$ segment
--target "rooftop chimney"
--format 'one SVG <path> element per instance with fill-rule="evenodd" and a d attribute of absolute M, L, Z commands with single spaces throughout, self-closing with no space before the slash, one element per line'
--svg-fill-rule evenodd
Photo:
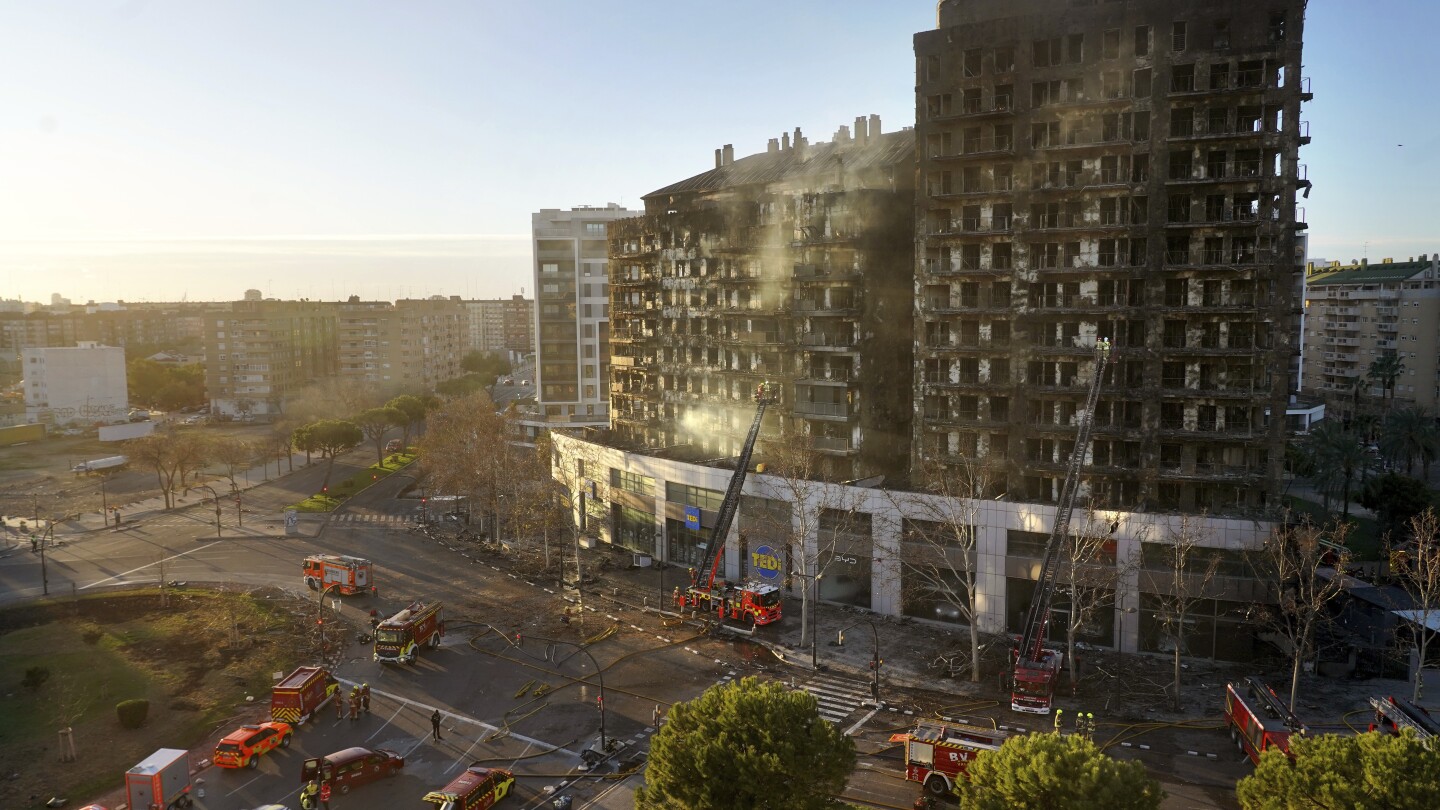
<path fill-rule="evenodd" d="M 867 119 L 863 116 L 857 116 L 854 123 L 855 139 L 857 144 L 862 145 L 866 143 L 868 137 L 867 126 Z"/>
<path fill-rule="evenodd" d="M 723 164 L 727 166 L 734 164 L 734 149 L 732 144 L 726 144 L 723 148 Z"/>
<path fill-rule="evenodd" d="M 776 154 L 779 150 L 779 140 L 776 138 L 770 138 L 767 143 L 767 154 Z"/>
<path fill-rule="evenodd" d="M 782 133 L 781 140 L 781 151 L 790 151 L 791 146 L 789 133 Z"/>
<path fill-rule="evenodd" d="M 808 141 L 803 135 L 800 127 L 797 126 L 795 129 L 792 143 L 798 159 L 805 159 Z"/>
<path fill-rule="evenodd" d="M 834 141 L 838 144 L 847 143 L 850 139 L 850 128 L 846 125 L 840 125 L 835 134 Z"/>
<path fill-rule="evenodd" d="M 881 120 L 879 114 L 871 114 L 869 117 L 869 136 L 871 139 L 880 137 L 882 131 L 881 124 Z"/>
<path fill-rule="evenodd" d="M 715 168 L 719 168 L 723 166 L 722 157 L 722 150 L 719 148 L 715 148 Z"/>

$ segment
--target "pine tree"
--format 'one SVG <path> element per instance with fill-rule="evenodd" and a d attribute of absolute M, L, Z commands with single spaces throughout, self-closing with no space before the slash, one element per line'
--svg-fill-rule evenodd
<path fill-rule="evenodd" d="M 1373 732 L 1356 736 L 1322 735 L 1311 737 L 1291 736 L 1290 745 L 1293 761 L 1279 750 L 1266 750 L 1253 774 L 1239 781 L 1236 795 L 1245 810 L 1302 810 L 1328 808 L 1383 808 L 1387 810 L 1432 810 L 1440 805 L 1440 747 L 1427 747 L 1409 731 L 1399 736 Z"/>
<path fill-rule="evenodd" d="M 653 737 L 646 774 L 646 784 L 636 795 L 636 810 L 709 810 L 713 808 L 816 810 L 840 806 L 831 797 L 842 792 L 855 760 L 854 743 L 818 714 L 815 698 L 806 692 L 793 691 L 776 682 L 747 678 L 733 683 L 716 685 L 694 700 L 672 706 L 666 722 Z"/>
<path fill-rule="evenodd" d="M 1165 796 L 1158 782 L 1149 776 L 1141 762 L 1115 760 L 1105 754 L 1090 740 L 1081 736 L 1038 733 L 1011 737 L 999 750 L 980 755 L 968 768 L 968 780 L 958 784 L 961 810 L 1009 810 L 1013 808 L 1046 808 L 1070 810 L 1156 810 Z"/>

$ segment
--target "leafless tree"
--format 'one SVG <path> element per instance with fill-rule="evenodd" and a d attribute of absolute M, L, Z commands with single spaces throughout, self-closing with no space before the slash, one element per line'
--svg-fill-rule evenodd
<path fill-rule="evenodd" d="M 257 447 L 250 442 L 231 437 L 220 437 L 209 441 L 208 456 L 220 466 L 223 475 L 229 483 L 232 490 L 239 489 L 235 478 L 256 459 Z"/>
<path fill-rule="evenodd" d="M 1426 629 L 1433 626 L 1440 615 L 1440 519 L 1431 507 L 1424 512 L 1410 519 L 1412 545 L 1400 552 L 1392 554 L 1392 572 L 1413 598 L 1417 626 L 1413 642 L 1419 663 L 1412 689 L 1412 701 L 1421 701 L 1424 673 L 1430 644 L 1436 636 L 1436 631 Z"/>
<path fill-rule="evenodd" d="M 173 456 L 179 479 L 179 486 L 183 488 L 192 474 L 199 471 L 211 461 L 211 442 L 195 433 L 178 433 L 171 436 L 174 443 Z"/>
<path fill-rule="evenodd" d="M 1173 681 L 1171 691 L 1172 708 L 1178 711 L 1181 707 L 1182 673 L 1181 659 L 1187 648 L 1187 637 L 1194 613 L 1200 601 L 1212 598 L 1221 558 L 1201 542 L 1206 538 L 1197 523 L 1204 518 L 1182 516 L 1178 527 L 1157 544 L 1163 548 L 1163 564 L 1152 569 L 1148 565 L 1142 569 L 1142 590 L 1154 594 L 1157 607 L 1157 617 L 1173 645 Z"/>
<path fill-rule="evenodd" d="M 1328 619 L 1329 603 L 1343 591 L 1343 578 L 1338 574 L 1345 568 L 1349 555 L 1343 544 L 1350 525 L 1341 521 L 1324 527 L 1317 525 L 1305 517 L 1301 521 L 1280 526 L 1267 539 L 1256 560 L 1258 578 L 1269 587 L 1267 603 L 1257 607 L 1258 616 L 1267 629 L 1284 641 L 1291 659 L 1290 711 L 1295 708 L 1303 662 L 1314 657 L 1315 630 Z M 1321 569 L 1334 568 L 1328 576 L 1321 576 Z"/>
<path fill-rule="evenodd" d="M 856 507 L 821 478 L 821 460 L 811 437 L 791 431 L 764 445 L 765 472 L 772 489 L 767 496 L 790 504 L 788 526 L 775 526 L 775 533 L 787 537 L 787 580 L 796 577 L 801 578 L 802 620 L 800 645 L 812 645 L 810 615 L 818 595 L 821 580 L 836 560 L 838 544 L 850 535 L 858 516 Z M 814 536 L 814 548 L 808 547 L 807 539 Z M 867 564 L 871 556 L 867 549 L 865 556 Z"/>
<path fill-rule="evenodd" d="M 1117 590 L 1126 578 L 1132 563 L 1121 563 L 1116 558 L 1115 532 L 1119 529 L 1119 519 L 1106 519 L 1092 509 L 1087 510 L 1083 525 L 1062 544 L 1058 585 L 1065 592 L 1061 602 L 1068 606 L 1069 614 L 1066 623 L 1066 651 L 1072 690 L 1077 686 L 1079 677 L 1076 654 L 1077 637 L 1099 616 L 1101 611 L 1115 608 Z"/>
<path fill-rule="evenodd" d="M 89 710 L 97 698 L 96 690 L 89 681 L 69 672 L 60 672 L 48 685 L 48 701 L 53 712 L 52 717 L 60 732 L 62 762 L 75 762 L 77 757 L 73 736 L 73 727 Z"/>
<path fill-rule="evenodd" d="M 501 497 L 507 486 L 512 451 L 507 442 L 510 426 L 507 417 L 496 413 L 493 403 L 484 391 L 469 395 L 448 400 L 428 417 L 428 431 L 419 439 L 420 457 L 419 466 L 426 476 L 433 494 L 463 495 L 468 499 L 472 514 L 499 515 Z"/>
<path fill-rule="evenodd" d="M 551 541 L 562 536 L 571 522 L 565 494 L 566 489 L 555 477 L 558 471 L 551 467 L 554 449 L 550 437 L 538 438 L 533 453 L 516 453 L 515 485 L 511 511 L 512 529 L 518 537 L 539 538 L 545 571 L 551 567 Z"/>
<path fill-rule="evenodd" d="M 908 608 L 918 602 L 937 600 L 953 608 L 968 627 L 972 683 L 981 681 L 977 531 L 979 503 L 988 488 L 989 470 L 982 462 L 968 458 L 961 464 L 927 463 L 922 472 L 920 486 L 933 497 L 908 497 L 907 493 L 891 493 L 899 512 L 916 516 L 904 519 L 902 540 L 901 587 L 902 601 Z"/>
<path fill-rule="evenodd" d="M 136 465 L 148 468 L 154 471 L 165 502 L 165 509 L 174 508 L 174 493 L 177 489 L 175 479 L 179 471 L 176 449 L 176 435 L 168 432 L 157 432 L 150 435 L 127 441 L 124 445 L 128 455 Z"/>
<path fill-rule="evenodd" d="M 368 408 L 382 405 L 386 400 L 386 392 L 362 381 L 345 378 L 328 378 L 308 386 L 286 402 L 285 413 L 296 420 L 297 425 L 328 419 L 347 419 Z"/>

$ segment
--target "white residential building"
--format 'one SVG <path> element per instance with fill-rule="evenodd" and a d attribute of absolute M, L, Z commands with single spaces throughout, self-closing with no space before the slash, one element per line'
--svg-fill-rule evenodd
<path fill-rule="evenodd" d="M 522 422 L 527 439 L 554 427 L 607 426 L 609 413 L 608 379 L 610 358 L 607 223 L 640 214 L 610 202 L 604 207 L 578 207 L 570 210 L 546 209 L 532 215 L 536 301 L 536 387 L 538 412 Z"/>
<path fill-rule="evenodd" d="M 124 350 L 119 347 L 102 346 L 92 342 L 83 342 L 75 347 L 26 348 L 22 352 L 26 417 L 26 422 L 51 424 L 56 426 L 100 423 L 123 422 L 127 419 L 128 397 Z"/>

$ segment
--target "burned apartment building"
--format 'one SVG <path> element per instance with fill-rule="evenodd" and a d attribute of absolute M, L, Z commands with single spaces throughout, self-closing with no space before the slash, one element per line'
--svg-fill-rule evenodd
<path fill-rule="evenodd" d="M 1049 503 L 1061 489 L 1099 337 L 1114 345 L 1096 414 L 1088 482 L 1095 505 L 1120 509 L 1252 514 L 1276 505 L 1285 437 L 1284 412 L 1297 313 L 1296 192 L 1309 187 L 1297 154 L 1309 138 L 1299 108 L 1310 96 L 1301 69 L 1302 0 L 948 0 L 939 4 L 937 29 L 916 34 L 919 173 L 915 464 L 978 457 L 993 463 L 996 496 Z"/>
<path fill-rule="evenodd" d="M 811 144 L 799 129 L 770 141 L 766 152 L 735 159 L 731 145 L 716 151 L 715 168 L 645 195 L 646 215 L 614 223 L 610 231 L 612 430 L 626 445 L 652 449 L 687 445 L 693 457 L 737 455 L 755 415 L 752 393 L 764 381 L 781 387 L 780 403 L 767 414 L 761 447 L 783 435 L 799 436 L 819 460 L 818 475 L 835 480 L 904 473 L 908 465 L 912 383 L 914 142 L 911 130 L 884 133 L 877 115 L 840 127 L 832 142 Z"/>

